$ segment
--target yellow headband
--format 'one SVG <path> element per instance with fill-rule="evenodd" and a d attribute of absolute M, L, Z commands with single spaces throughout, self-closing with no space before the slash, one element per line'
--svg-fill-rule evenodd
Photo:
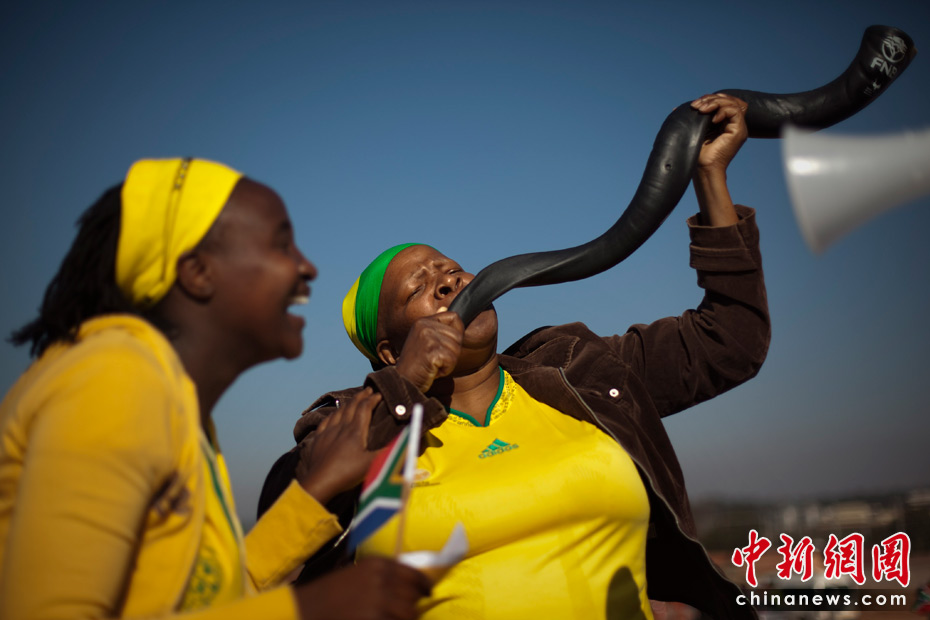
<path fill-rule="evenodd" d="M 358 324 L 356 312 L 356 304 L 359 284 L 361 280 L 357 279 L 356 280 L 343 300 L 342 311 L 343 322 L 347 333 L 350 339 L 357 349 L 370 360 L 379 362 L 373 351 L 369 351 L 368 347 L 364 344 L 359 336 Z"/>
<path fill-rule="evenodd" d="M 184 253 L 194 248 L 206 234 L 228 200 L 242 174 L 221 164 L 199 159 L 164 159 L 160 160 L 141 160 L 133 164 L 126 175 L 121 194 L 121 224 L 116 263 L 116 281 L 122 292 L 137 307 L 150 307 L 166 295 L 175 280 L 177 259 Z"/>

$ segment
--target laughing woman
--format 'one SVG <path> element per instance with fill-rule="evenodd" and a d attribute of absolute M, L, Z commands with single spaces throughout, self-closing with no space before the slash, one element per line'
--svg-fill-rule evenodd
<path fill-rule="evenodd" d="M 202 160 L 141 160 L 132 166 L 123 184 L 111 188 L 82 216 L 77 237 L 46 292 L 38 318 L 13 334 L 15 344 L 30 344 L 36 359 L 0 404 L 0 615 L 4 620 L 136 618 L 277 618 L 416 617 L 415 602 L 430 588 L 421 574 L 389 561 L 366 562 L 298 589 L 278 586 L 290 572 L 342 528 L 322 504 L 359 481 L 372 455 L 365 448 L 370 412 L 381 396 L 361 391 L 301 457 L 296 479 L 246 537 L 242 534 L 212 419 L 214 405 L 239 374 L 258 363 L 301 354 L 303 319 L 287 311 L 293 304 L 306 302 L 316 269 L 298 249 L 284 204 L 274 191 L 220 164 Z"/>
<path fill-rule="evenodd" d="M 694 180 L 701 213 L 689 220 L 692 238 L 691 263 L 706 294 L 696 309 L 646 325 L 634 325 L 625 334 L 599 337 L 580 323 L 541 328 L 527 335 L 502 354 L 497 353 L 498 322 L 493 308 L 483 311 L 467 328 L 446 308 L 472 278 L 452 259 L 427 245 L 405 244 L 382 253 L 363 273 L 345 300 L 343 315 L 351 340 L 379 369 L 365 383 L 382 395 L 370 428 L 372 448 L 385 444 L 407 422 L 412 403 L 423 403 L 426 448 L 417 461 L 418 477 L 407 507 L 402 541 L 404 550 L 439 549 L 456 522 L 463 522 L 470 544 L 470 553 L 439 582 L 424 605 L 424 618 L 527 619 L 652 619 L 650 599 L 686 602 L 716 618 L 752 617 L 753 611 L 735 604 L 739 589 L 717 571 L 696 539 L 682 474 L 660 419 L 706 400 L 754 376 L 763 361 L 769 341 L 769 321 L 753 210 L 733 205 L 726 184 L 726 168 L 746 138 L 745 103 L 727 95 L 709 95 L 691 104 L 701 113 L 711 114 L 721 133 L 702 147 Z M 294 435 L 301 444 L 279 460 L 266 482 L 263 506 L 288 486 L 302 445 L 355 389 L 324 394 L 299 419 Z M 396 518 L 360 546 L 358 558 L 393 554 L 398 524 Z M 315 560 L 306 571 L 320 570 Z M 339 555 L 330 551 L 320 562 Z"/>

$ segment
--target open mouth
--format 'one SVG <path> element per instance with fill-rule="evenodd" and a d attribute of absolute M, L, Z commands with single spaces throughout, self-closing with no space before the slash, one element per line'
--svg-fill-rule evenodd
<path fill-rule="evenodd" d="M 297 289 L 288 300 L 288 309 L 292 311 L 295 307 L 309 304 L 310 294 L 310 289 L 305 285 Z M 292 315 L 294 313 L 288 313 Z"/>
<path fill-rule="evenodd" d="M 309 301 L 310 296 L 309 291 L 293 294 L 288 300 L 288 305 L 287 309 L 290 310 L 286 313 L 287 319 L 302 329 L 305 324 L 305 318 L 296 312 L 294 311 L 296 307 L 306 305 Z"/>

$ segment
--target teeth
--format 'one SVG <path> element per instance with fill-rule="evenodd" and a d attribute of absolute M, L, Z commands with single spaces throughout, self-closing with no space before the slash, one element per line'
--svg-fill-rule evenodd
<path fill-rule="evenodd" d="M 440 313 L 445 312 L 449 309 L 445 306 L 439 308 L 437 313 Z"/>
<path fill-rule="evenodd" d="M 293 297 L 292 297 L 290 301 L 291 305 L 304 305 L 308 304 L 309 300 L 309 296 L 305 295 L 298 295 Z"/>

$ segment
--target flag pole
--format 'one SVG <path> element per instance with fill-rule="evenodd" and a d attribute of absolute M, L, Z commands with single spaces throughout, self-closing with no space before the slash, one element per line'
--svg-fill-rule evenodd
<path fill-rule="evenodd" d="M 416 470 L 416 462 L 419 455 L 419 447 L 422 429 L 423 407 L 418 403 L 413 406 L 411 417 L 408 442 L 407 446 L 403 471 L 403 481 L 400 514 L 398 520 L 397 534 L 394 555 L 395 559 L 399 559 L 403 546 L 403 535 L 405 528 L 408 502 L 413 483 Z"/>

